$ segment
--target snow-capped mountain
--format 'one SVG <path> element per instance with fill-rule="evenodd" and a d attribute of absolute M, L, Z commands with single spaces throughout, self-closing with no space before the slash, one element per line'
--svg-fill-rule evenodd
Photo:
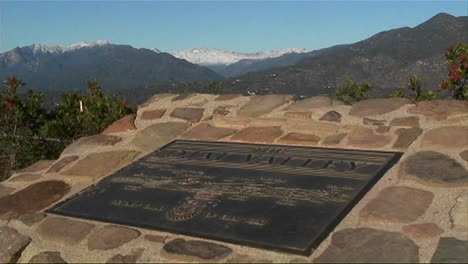
<path fill-rule="evenodd" d="M 45 53 L 58 54 L 66 52 L 74 51 L 82 48 L 86 48 L 100 46 L 108 45 L 111 43 L 107 40 L 97 40 L 94 42 L 89 42 L 83 41 L 66 46 L 59 45 L 49 46 L 42 44 L 36 44 L 36 43 L 28 46 L 26 47 L 31 49 L 33 53 L 33 55 L 36 55 L 41 53 Z"/>
<path fill-rule="evenodd" d="M 186 60 L 193 63 L 206 66 L 217 65 L 223 65 L 225 66 L 236 63 L 240 61 L 245 59 L 252 60 L 260 60 L 279 57 L 285 54 L 296 53 L 305 53 L 310 51 L 304 48 L 289 48 L 276 50 L 266 51 L 261 51 L 250 53 L 244 53 L 229 51 L 213 48 L 196 48 L 188 50 L 170 51 L 172 52 L 168 52 L 175 57 Z"/>

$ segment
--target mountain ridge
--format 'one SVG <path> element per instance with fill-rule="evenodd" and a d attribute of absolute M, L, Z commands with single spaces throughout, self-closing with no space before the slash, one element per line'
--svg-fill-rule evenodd
<path fill-rule="evenodd" d="M 305 95 L 316 95 L 334 92 L 347 78 L 352 77 L 360 81 L 371 81 L 379 88 L 373 91 L 378 95 L 382 95 L 397 87 L 406 86 L 408 79 L 411 75 L 416 75 L 422 78 L 425 87 L 433 90 L 437 89 L 447 73 L 444 54 L 448 47 L 459 42 L 468 43 L 468 16 L 456 17 L 446 14 L 439 14 L 414 27 L 405 27 L 383 31 L 363 40 L 350 44 L 339 45 L 320 50 L 312 51 L 308 56 L 291 66 L 257 72 L 252 72 L 236 77 L 225 82 L 228 91 L 233 92 L 280 93 L 289 93 Z"/>

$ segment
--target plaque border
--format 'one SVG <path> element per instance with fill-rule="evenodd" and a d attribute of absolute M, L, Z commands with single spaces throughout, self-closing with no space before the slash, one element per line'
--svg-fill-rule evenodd
<path fill-rule="evenodd" d="M 310 256 L 313 252 L 343 220 L 356 205 L 383 176 L 390 169 L 399 161 L 404 152 L 357 149 L 332 148 L 308 146 L 251 143 L 245 142 L 219 141 L 185 140 L 187 139 L 174 139 L 168 143 L 149 153 L 118 170 L 102 178 L 97 182 L 89 186 L 64 200 L 57 203 L 44 210 L 42 212 L 58 215 L 88 220 L 96 221 L 109 224 L 115 224 L 147 229 L 148 230 L 164 232 L 188 236 L 195 238 L 205 239 L 255 248 L 268 250 L 276 252 L 282 252 L 295 254 L 305 256 Z M 82 215 L 57 211 L 53 210 L 57 208 L 85 192 L 93 188 L 107 178 L 123 170 L 132 164 L 168 146 L 178 142 L 217 143 L 228 143 L 247 145 L 281 147 L 294 147 L 308 149 L 312 148 L 316 149 L 331 150 L 336 150 L 348 152 L 362 151 L 373 153 L 384 153 L 393 154 L 393 156 L 367 183 L 347 204 L 335 217 L 329 224 L 323 227 L 321 232 L 317 235 L 316 239 L 311 241 L 309 245 L 304 250 L 284 247 L 282 248 L 266 245 L 259 245 L 258 243 L 235 239 L 223 238 L 219 236 L 204 234 L 188 231 L 183 231 L 170 228 L 159 227 L 155 227 L 143 224 L 136 224 L 125 221 L 116 220 L 110 221 L 98 216 L 83 217 Z"/>

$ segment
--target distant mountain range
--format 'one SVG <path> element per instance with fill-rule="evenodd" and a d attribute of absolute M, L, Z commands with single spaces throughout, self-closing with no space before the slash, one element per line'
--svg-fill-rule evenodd
<path fill-rule="evenodd" d="M 362 41 L 352 44 L 335 46 L 328 48 L 307 53 L 295 64 L 291 66 L 250 73 L 224 82 L 228 92 L 284 93 L 306 95 L 328 94 L 334 92 L 348 77 L 352 77 L 359 81 L 367 81 L 372 82 L 378 87 L 374 91 L 376 95 L 383 95 L 398 87 L 405 87 L 410 75 L 416 75 L 423 79 L 423 88 L 434 90 L 438 88 L 440 84 L 447 74 L 446 62 L 444 55 L 448 47 L 457 43 L 468 43 L 468 16 L 456 17 L 441 12 L 427 21 L 413 28 L 405 27 L 382 32 Z"/>
<path fill-rule="evenodd" d="M 37 44 L 24 47 L 18 47 L 5 53 L 0 54 L 0 78 L 4 78 L 9 75 L 17 75 L 27 83 L 28 87 L 47 92 L 55 92 L 69 90 L 84 90 L 86 79 L 98 78 L 101 82 L 103 87 L 113 91 L 154 87 L 175 80 L 182 82 L 223 80 L 223 77 L 209 69 L 177 58 L 167 53 L 160 53 L 147 49 L 137 49 L 127 45 L 115 45 L 105 41 L 99 40 L 93 43 L 82 42 L 67 46 L 48 46 Z"/>
<path fill-rule="evenodd" d="M 277 50 L 265 51 L 259 51 L 251 53 L 243 53 L 211 48 L 195 48 L 190 50 L 174 51 L 168 53 L 178 58 L 187 60 L 192 63 L 205 66 L 226 77 L 238 76 L 248 72 L 262 70 L 274 67 L 288 66 L 292 65 L 298 61 L 298 58 L 303 58 L 303 55 L 309 51 L 304 48 L 289 48 Z M 280 57 L 283 59 L 274 60 Z"/>
<path fill-rule="evenodd" d="M 210 48 L 198 48 L 184 51 L 162 52 L 157 49 L 136 48 L 126 45 L 118 45 L 102 40 L 90 43 L 81 42 L 68 46 L 48 46 L 37 44 L 16 48 L 0 55 L 0 79 L 10 75 L 17 75 L 27 83 L 27 87 L 47 92 L 56 93 L 68 90 L 85 90 L 85 79 L 98 78 L 105 89 L 129 95 L 138 103 L 146 97 L 158 92 L 178 90 L 178 84 L 190 82 L 201 86 L 208 81 L 221 81 L 226 92 L 239 93 L 281 93 L 305 95 L 316 95 L 334 92 L 348 77 L 354 77 L 357 81 L 372 81 L 377 87 L 376 94 L 384 94 L 397 87 L 404 86 L 411 75 L 416 75 L 423 79 L 423 85 L 427 88 L 436 89 L 447 74 L 444 53 L 448 47 L 458 42 L 468 43 L 468 16 L 456 17 L 442 13 L 413 28 L 405 27 L 382 32 L 360 42 L 311 51 L 301 48 L 292 48 L 273 51 L 261 51 L 253 53 L 242 53 Z"/>

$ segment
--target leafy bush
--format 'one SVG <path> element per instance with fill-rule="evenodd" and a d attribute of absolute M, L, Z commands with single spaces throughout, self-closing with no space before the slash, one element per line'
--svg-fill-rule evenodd
<path fill-rule="evenodd" d="M 88 91 L 88 95 L 84 96 L 79 96 L 73 93 L 66 93 L 62 94 L 60 104 L 55 111 L 55 118 L 50 121 L 44 129 L 47 135 L 67 141 L 71 141 L 83 136 L 92 135 L 100 133 L 116 120 L 134 111 L 128 107 L 128 101 L 119 99 L 118 97 L 105 94 L 102 90 L 97 80 L 87 80 Z"/>
<path fill-rule="evenodd" d="M 409 80 L 407 86 L 408 90 L 410 91 L 408 95 L 403 88 L 398 88 L 393 91 L 393 92 L 387 95 L 388 98 L 393 98 L 397 97 L 408 98 L 414 101 L 423 101 L 434 100 L 438 98 L 438 94 L 436 92 L 428 90 L 423 90 L 422 87 L 423 82 L 420 78 L 414 75 L 409 78 Z"/>
<path fill-rule="evenodd" d="M 468 100 L 468 44 L 459 43 L 451 47 L 449 47 L 445 55 L 447 61 L 449 73 L 448 74 L 448 78 L 441 83 L 440 89 L 443 90 L 448 89 L 452 90 L 452 98 L 460 100 Z"/>
<path fill-rule="evenodd" d="M 0 93 L 0 128 L 0 148 L 9 149 L 17 153 L 15 167 L 23 167 L 30 164 L 39 159 L 49 158 L 57 145 L 56 142 L 47 139 L 41 132 L 41 128 L 46 124 L 48 116 L 45 109 L 42 107 L 43 99 L 43 95 L 29 90 L 25 96 L 20 96 L 18 92 L 26 84 L 17 77 L 11 76 L 4 79 L 4 86 Z"/>
<path fill-rule="evenodd" d="M 97 80 L 87 80 L 88 94 L 83 97 L 73 93 L 62 93 L 60 104 L 56 109 L 48 111 L 43 107 L 43 95 L 29 90 L 25 96 L 20 96 L 19 92 L 26 84 L 18 78 L 11 75 L 5 79 L 3 88 L 0 92 L 0 148 L 15 150 L 16 156 L 14 167 L 19 168 L 27 166 L 41 159 L 56 159 L 66 146 L 79 137 L 101 133 L 104 129 L 116 120 L 135 110 L 128 107 L 128 102 L 117 97 L 108 95 L 103 92 Z"/>
<path fill-rule="evenodd" d="M 355 79 L 349 78 L 345 85 L 341 86 L 335 94 L 330 97 L 344 102 L 348 104 L 351 104 L 355 102 L 363 100 L 368 99 L 369 95 L 368 96 L 369 92 L 373 89 L 374 85 L 368 82 L 358 83 Z"/>

